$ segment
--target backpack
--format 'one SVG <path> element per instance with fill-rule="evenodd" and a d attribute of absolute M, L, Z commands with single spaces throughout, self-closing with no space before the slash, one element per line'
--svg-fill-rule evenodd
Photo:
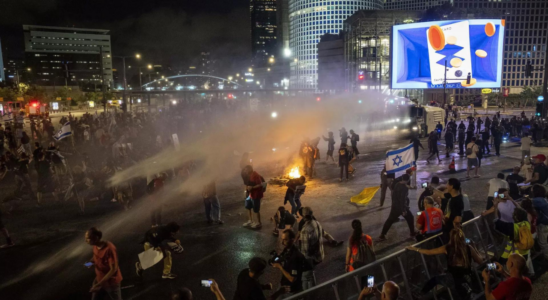
<path fill-rule="evenodd" d="M 356 137 L 356 141 L 360 141 L 360 138 L 358 134 L 356 134 L 355 137 Z"/>
<path fill-rule="evenodd" d="M 471 147 L 466 149 L 466 153 L 467 157 L 468 155 L 472 155 L 473 153 L 473 148 L 474 146 Z"/>
<path fill-rule="evenodd" d="M 516 248 L 520 250 L 529 250 L 533 248 L 534 244 L 534 240 L 532 236 L 531 230 L 525 225 L 520 226 L 516 224 L 515 226 L 519 226 L 518 233 L 519 231 L 519 238 L 515 243 Z"/>
<path fill-rule="evenodd" d="M 358 245 L 358 249 L 357 253 L 352 255 L 353 261 L 352 268 L 357 269 L 366 265 L 376 260 L 376 256 L 371 247 L 367 242 L 362 239 L 361 238 Z"/>

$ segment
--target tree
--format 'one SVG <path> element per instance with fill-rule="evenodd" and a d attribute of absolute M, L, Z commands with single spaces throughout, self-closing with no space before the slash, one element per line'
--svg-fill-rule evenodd
<path fill-rule="evenodd" d="M 4 100 L 5 101 L 15 101 L 18 99 L 16 99 L 18 95 L 17 90 L 14 89 L 9 87 L 3 87 L 5 88 L 0 88 L 0 98 L 1 96 Z"/>

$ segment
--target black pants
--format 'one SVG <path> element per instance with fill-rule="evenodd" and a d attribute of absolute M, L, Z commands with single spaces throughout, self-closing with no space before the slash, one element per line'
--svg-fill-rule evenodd
<path fill-rule="evenodd" d="M 151 225 L 161 225 L 161 217 L 162 209 L 161 205 L 158 204 L 156 208 L 154 208 L 151 212 Z"/>
<path fill-rule="evenodd" d="M 357 155 L 361 154 L 360 153 L 358 150 L 357 146 L 356 144 L 352 144 L 352 147 L 354 154 L 356 157 L 357 159 Z"/>
<path fill-rule="evenodd" d="M 483 141 L 483 148 L 485 153 L 490 153 L 489 144 L 489 138 L 487 138 L 487 139 Z"/>
<path fill-rule="evenodd" d="M 349 171 L 348 173 L 348 168 L 349 164 L 347 163 L 345 164 L 341 164 L 340 167 L 340 178 L 342 181 L 343 177 L 343 168 L 346 175 L 346 179 L 348 179 Z"/>
<path fill-rule="evenodd" d="M 418 146 L 417 148 L 414 148 L 414 152 L 415 160 L 416 161 L 418 160 L 419 150 Z"/>
<path fill-rule="evenodd" d="M 459 141 L 459 153 L 460 155 L 464 154 L 464 141 Z"/>
<path fill-rule="evenodd" d="M 391 212 L 388 218 L 384 224 L 383 227 L 381 235 L 385 236 L 392 225 L 394 223 L 399 222 L 399 217 L 403 215 L 400 213 L 395 212 Z M 407 222 L 410 231 L 410 235 L 414 235 L 414 226 L 413 222 L 414 220 L 413 216 L 409 210 L 408 208 L 404 217 Z"/>
<path fill-rule="evenodd" d="M 500 156 L 500 146 L 501 142 L 500 140 L 496 140 L 495 138 L 494 144 L 496 152 L 497 157 L 499 154 Z"/>

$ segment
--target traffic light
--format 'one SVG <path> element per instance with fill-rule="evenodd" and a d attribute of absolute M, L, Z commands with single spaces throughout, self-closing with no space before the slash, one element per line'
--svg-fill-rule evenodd
<path fill-rule="evenodd" d="M 365 78 L 364 71 L 358 71 L 358 81 L 363 81 Z"/>
<path fill-rule="evenodd" d="M 527 61 L 527 63 L 525 67 L 525 77 L 532 77 L 532 74 L 533 68 L 530 62 L 531 61 Z"/>
<path fill-rule="evenodd" d="M 538 117 L 542 117 L 543 115 L 543 110 L 544 102 L 537 102 L 536 105 L 536 111 L 535 116 Z"/>
<path fill-rule="evenodd" d="M 233 99 L 233 94 L 229 93 L 227 96 L 228 99 Z"/>

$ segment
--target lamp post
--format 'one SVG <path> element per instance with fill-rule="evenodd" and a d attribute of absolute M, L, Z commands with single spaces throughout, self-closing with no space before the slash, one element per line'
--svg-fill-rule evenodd
<path fill-rule="evenodd" d="M 133 58 L 140 59 L 141 57 L 141 55 L 139 54 L 134 55 L 136 56 L 110 56 L 113 57 L 118 58 L 122 58 L 123 64 L 123 98 L 122 109 L 125 113 L 127 110 L 127 101 L 126 92 L 127 88 L 126 71 L 126 64 L 125 59 L 128 58 Z"/>
<path fill-rule="evenodd" d="M 142 90 L 142 73 L 141 69 L 145 67 L 140 66 L 142 67 L 137 68 L 139 69 L 139 75 L 140 87 L 141 92 Z M 152 65 L 150 64 L 148 64 L 146 68 L 150 70 L 151 68 L 152 70 Z M 149 81 L 150 79 L 150 73 L 149 75 Z"/>
<path fill-rule="evenodd" d="M 16 69 L 16 70 L 17 85 L 18 87 L 20 83 L 19 72 L 20 71 L 26 71 L 30 72 L 31 70 L 31 68 L 25 68 L 23 69 Z"/>

